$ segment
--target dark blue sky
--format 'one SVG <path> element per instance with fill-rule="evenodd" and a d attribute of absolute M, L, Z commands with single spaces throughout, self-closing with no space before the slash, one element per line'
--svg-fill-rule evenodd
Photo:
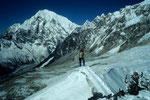
<path fill-rule="evenodd" d="M 110 12 L 113 12 L 125 7 L 127 5 L 132 5 L 144 1 L 142 0 L 0 0 L 0 33 L 1 33 L 7 29 L 10 26 L 15 23 L 23 23 L 24 21 L 25 20 L 30 18 L 31 17 L 39 10 L 47 9 L 52 11 L 56 12 L 56 13 L 66 17 L 73 22 L 77 24 L 81 25 L 87 20 L 93 20 L 97 15 L 101 15 L 102 13 L 106 14 Z"/>

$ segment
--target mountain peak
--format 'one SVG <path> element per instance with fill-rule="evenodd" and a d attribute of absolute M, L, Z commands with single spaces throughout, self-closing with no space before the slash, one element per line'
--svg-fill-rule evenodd
<path fill-rule="evenodd" d="M 87 26 L 87 24 L 88 26 L 91 22 L 88 20 L 87 19 L 83 25 Z"/>
<path fill-rule="evenodd" d="M 62 27 L 67 31 L 65 32 L 71 33 L 75 28 L 79 26 L 79 25 L 76 24 L 72 22 L 68 19 L 67 18 L 55 13 L 55 12 L 47 10 L 48 9 L 43 9 L 45 10 L 40 10 L 33 16 L 29 19 L 25 20 L 23 24 L 15 24 L 10 27 L 11 31 L 15 32 L 20 28 L 26 30 L 30 30 L 31 28 L 35 28 L 35 26 L 39 24 L 40 25 L 44 25 L 44 27 L 55 27 L 57 26 Z"/>
<path fill-rule="evenodd" d="M 38 14 L 43 13 L 47 13 L 45 14 L 50 13 L 56 14 L 56 13 L 47 9 L 42 9 L 44 10 L 40 10 L 36 13 L 40 13 Z"/>
<path fill-rule="evenodd" d="M 38 16 L 42 17 L 46 17 L 50 18 L 51 16 L 51 18 L 57 16 L 58 16 L 55 12 L 47 10 L 48 9 L 43 9 L 45 10 L 39 10 L 35 15 L 35 17 L 39 17 Z"/>

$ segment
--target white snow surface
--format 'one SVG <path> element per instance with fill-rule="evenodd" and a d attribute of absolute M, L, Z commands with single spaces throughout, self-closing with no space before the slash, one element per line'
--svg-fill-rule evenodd
<path fill-rule="evenodd" d="M 48 61 L 43 64 L 42 65 L 41 67 L 40 65 L 41 68 L 46 66 L 54 57 L 51 57 Z"/>
<path fill-rule="evenodd" d="M 134 13 L 132 17 L 134 19 L 130 19 L 130 20 L 126 22 L 126 27 L 133 25 L 141 21 L 141 19 L 143 16 L 144 15 L 137 16 L 135 15 L 134 17 Z M 131 16 L 130 15 L 130 17 L 131 17 Z"/>
<path fill-rule="evenodd" d="M 86 21 L 82 26 L 82 30 L 85 30 L 89 28 L 93 28 L 93 30 L 96 26 L 91 22 L 87 20 Z"/>
<path fill-rule="evenodd" d="M 51 86 L 46 88 L 39 92 L 33 95 L 26 99 L 24 100 L 50 100 L 48 99 L 55 100 L 68 100 L 68 96 L 69 98 L 69 100 L 87 100 L 88 98 L 88 97 L 92 96 L 91 89 L 92 88 L 88 86 L 90 85 L 88 84 L 86 79 L 86 75 L 82 74 L 82 69 L 80 70 L 78 70 L 72 73 L 63 81 L 51 87 Z"/>
<path fill-rule="evenodd" d="M 122 17 L 122 16 L 119 11 L 115 11 L 117 12 L 114 12 L 112 18 L 111 16 L 111 21 L 115 20 L 114 19 Z M 111 15 L 111 13 L 108 14 Z"/>
<path fill-rule="evenodd" d="M 144 41 L 147 41 L 150 37 L 150 32 L 146 34 L 137 42 L 140 43 Z"/>
<path fill-rule="evenodd" d="M 113 54 L 118 52 L 120 48 L 120 45 L 114 48 L 107 53 L 109 53 Z"/>
<path fill-rule="evenodd" d="M 128 73 L 130 75 L 135 71 L 140 73 L 143 72 L 146 77 L 150 79 L 150 51 L 150 44 L 146 46 L 136 47 L 126 51 L 119 53 L 117 53 L 107 58 L 103 59 L 100 58 L 103 57 L 107 57 L 107 55 L 102 55 L 104 56 L 94 58 L 93 60 L 89 61 L 86 62 L 86 66 L 76 68 L 67 73 L 62 80 L 57 80 L 57 83 L 52 85 L 51 84 L 42 90 L 26 98 L 25 100 L 86 100 L 92 96 L 92 91 L 96 91 L 101 93 L 105 95 L 112 94 L 114 94 L 118 92 L 119 88 L 125 90 L 126 92 L 126 85 L 124 82 L 125 77 Z M 141 91 L 140 91 L 139 95 L 135 96 L 129 95 L 123 96 L 125 97 L 118 98 L 118 100 L 149 100 L 150 98 L 150 92 L 145 90 Z"/>
<path fill-rule="evenodd" d="M 145 5 L 145 4 L 150 6 L 150 0 L 145 0 L 140 4 L 144 5 Z"/>
<path fill-rule="evenodd" d="M 98 54 L 104 47 L 105 46 L 102 46 L 94 51 L 96 52 L 94 53 Z"/>

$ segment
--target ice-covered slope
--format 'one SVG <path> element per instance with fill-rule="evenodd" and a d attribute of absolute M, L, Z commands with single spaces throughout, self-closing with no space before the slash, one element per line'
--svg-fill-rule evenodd
<path fill-rule="evenodd" d="M 1 70 L 1 74 L 7 72 L 12 71 L 21 66 L 22 68 L 22 64 L 24 66 L 27 64 L 32 64 L 34 63 L 35 65 L 32 65 L 32 67 L 36 65 L 41 62 L 46 58 L 55 50 L 56 46 L 64 40 L 67 36 L 71 34 L 71 33 L 78 25 L 75 24 L 70 21 L 66 18 L 55 13 L 51 11 L 45 10 L 39 10 L 34 16 L 27 20 L 22 24 L 15 24 L 8 28 L 0 37 L 0 69 L 7 69 L 2 71 Z M 9 69 L 11 70 L 6 70 Z"/>
<path fill-rule="evenodd" d="M 51 99 L 56 100 L 86 100 L 92 96 L 92 92 L 95 91 L 102 93 L 103 95 L 114 94 L 118 92 L 119 88 L 125 90 L 125 92 L 127 88 L 125 82 L 125 78 L 127 74 L 131 75 L 135 71 L 139 73 L 143 72 L 145 77 L 149 78 L 150 80 L 150 73 L 149 75 L 150 69 L 150 53 L 149 55 L 150 49 L 150 45 L 146 45 L 148 46 L 136 47 L 130 50 L 127 50 L 121 53 L 117 54 L 116 54 L 105 59 L 100 59 L 106 55 L 104 55 L 100 57 L 95 58 L 95 60 L 87 62 L 87 66 L 78 68 L 74 69 L 71 74 L 65 75 L 65 77 L 67 77 L 60 81 L 57 81 L 57 83 L 53 85 L 50 85 L 44 89 L 34 94 L 26 99 L 27 100 L 47 100 Z M 121 100 L 125 100 L 129 99 L 131 100 L 139 98 L 139 99 L 148 100 L 150 99 L 150 91 L 146 90 L 142 91 L 140 91 L 139 95 L 135 96 L 131 95 L 127 95 L 120 98 L 118 99 Z M 92 68 L 88 67 L 88 66 L 92 66 L 90 67 Z"/>

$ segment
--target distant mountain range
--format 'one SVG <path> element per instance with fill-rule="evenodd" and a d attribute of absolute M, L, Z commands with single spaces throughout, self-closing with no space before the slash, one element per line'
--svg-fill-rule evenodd
<path fill-rule="evenodd" d="M 27 20 L 22 24 L 15 24 L 8 28 L 0 37 L 0 66 L 1 72 L 0 70 L 1 75 L 18 72 L 21 70 L 26 69 L 26 70 L 31 69 L 40 63 L 44 61 L 45 62 L 49 59 L 53 59 L 53 61 L 58 59 L 67 54 L 72 54 L 72 56 L 68 56 L 64 61 L 72 57 L 76 58 L 77 53 L 79 48 L 83 47 L 87 55 L 91 54 L 96 56 L 104 54 L 104 53 L 113 54 L 136 46 L 143 45 L 150 43 L 150 3 L 146 0 L 138 4 L 131 6 L 127 6 L 113 13 L 109 13 L 106 15 L 102 14 L 101 16 L 97 16 L 92 22 L 86 21 L 84 25 L 80 26 L 71 22 L 66 18 L 56 14 L 56 13 L 46 10 L 42 10 L 38 12 L 32 17 L 28 20 Z"/>
<path fill-rule="evenodd" d="M 125 8 L 121 8 L 120 10 L 113 13 L 109 13 L 106 15 L 102 14 L 101 16 L 97 16 L 92 22 L 86 21 L 84 25 L 80 27 L 78 27 L 64 40 L 62 44 L 57 47 L 55 52 L 54 53 L 55 59 L 57 59 L 69 53 L 77 52 L 81 46 L 82 47 L 83 47 L 89 56 L 91 54 L 96 56 L 101 55 L 105 53 L 112 54 L 123 51 L 124 50 L 129 49 L 136 46 L 143 45 L 150 43 L 150 2 L 147 0 L 144 1 L 138 4 L 132 5 L 134 6 L 126 6 Z"/>

